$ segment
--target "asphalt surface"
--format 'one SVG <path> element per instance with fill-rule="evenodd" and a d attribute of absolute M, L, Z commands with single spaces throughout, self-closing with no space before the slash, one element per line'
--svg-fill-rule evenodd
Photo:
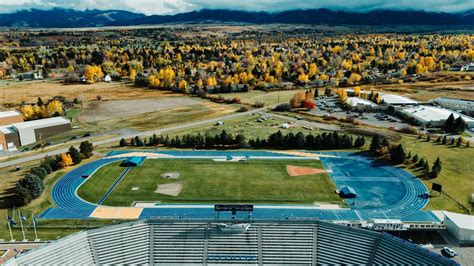
<path fill-rule="evenodd" d="M 157 135 L 173 131 L 186 129 L 204 125 L 211 123 L 215 123 L 219 121 L 227 120 L 249 115 L 262 112 L 268 108 L 264 107 L 264 108 L 255 109 L 247 112 L 240 112 L 218 117 L 179 125 L 146 131 L 136 133 L 122 134 L 118 136 L 103 140 L 91 142 L 94 146 L 107 144 L 110 143 L 117 143 L 123 138 L 127 139 L 135 137 L 135 136 L 144 137 L 152 136 L 153 134 L 157 134 Z M 70 147 L 63 148 L 54 150 L 41 153 L 12 160 L 3 162 L 0 163 L 0 168 L 8 167 L 17 165 L 31 161 L 38 160 L 42 159 L 47 156 L 54 156 L 68 151 Z M 78 149 L 78 142 L 71 146 L 76 146 Z"/>

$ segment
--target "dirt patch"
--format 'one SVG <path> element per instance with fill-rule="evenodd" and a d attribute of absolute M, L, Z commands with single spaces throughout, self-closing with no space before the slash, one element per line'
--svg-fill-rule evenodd
<path fill-rule="evenodd" d="M 202 102 L 186 97 L 166 97 L 168 98 L 154 99 L 146 99 L 124 100 L 92 102 L 88 105 L 85 111 L 81 116 L 80 119 L 85 122 L 95 122 L 99 121 L 132 116 L 163 110 L 173 109 L 185 106 L 199 105 Z"/>
<path fill-rule="evenodd" d="M 291 176 L 293 177 L 296 176 L 311 175 L 316 174 L 328 173 L 328 171 L 324 169 L 319 169 L 307 167 L 301 167 L 297 166 L 287 165 L 287 173 Z"/>
<path fill-rule="evenodd" d="M 182 182 L 177 182 L 173 183 L 165 184 L 158 185 L 157 190 L 156 188 L 155 193 L 171 196 L 178 196 L 181 192 L 183 188 L 183 186 Z"/>

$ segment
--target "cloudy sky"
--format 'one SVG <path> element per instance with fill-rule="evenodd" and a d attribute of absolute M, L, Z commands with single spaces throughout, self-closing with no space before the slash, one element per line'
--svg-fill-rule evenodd
<path fill-rule="evenodd" d="M 11 12 L 16 10 L 34 8 L 46 9 L 57 7 L 80 9 L 120 9 L 134 11 L 144 13 L 148 15 L 153 14 L 173 14 L 206 8 L 210 8 L 214 9 L 221 8 L 240 10 L 277 12 L 292 9 L 301 9 L 326 8 L 339 10 L 360 11 L 366 11 L 376 9 L 409 9 L 444 12 L 456 12 L 474 9 L 474 0 L 0 0 L 0 13 Z"/>

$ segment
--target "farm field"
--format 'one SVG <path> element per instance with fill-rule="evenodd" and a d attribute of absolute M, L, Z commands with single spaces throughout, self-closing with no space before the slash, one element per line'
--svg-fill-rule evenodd
<path fill-rule="evenodd" d="M 314 160 L 252 160 L 244 162 L 216 162 L 211 160 L 189 159 L 184 160 L 170 159 L 149 159 L 141 166 L 131 169 L 105 201 L 103 205 L 120 206 L 128 206 L 135 201 L 146 201 L 153 202 L 158 201 L 172 203 L 189 203 L 222 202 L 242 203 L 246 202 L 259 203 L 293 203 L 298 204 L 320 202 L 338 203 L 342 202 L 334 192 L 335 186 L 328 174 L 316 174 L 290 177 L 287 171 L 287 165 L 307 167 L 322 169 L 322 162 Z M 116 163 L 105 166 L 94 175 L 79 189 L 78 195 L 86 200 L 97 203 L 124 169 Z M 174 183 L 182 183 L 183 191 L 176 197 L 154 193 L 158 185 Z M 167 179 L 160 176 L 165 173 L 179 173 L 179 179 Z"/>

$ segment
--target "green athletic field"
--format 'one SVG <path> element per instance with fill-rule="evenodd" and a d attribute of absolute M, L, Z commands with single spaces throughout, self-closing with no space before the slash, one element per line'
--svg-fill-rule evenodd
<path fill-rule="evenodd" d="M 132 168 L 108 197 L 103 204 L 111 206 L 128 206 L 135 201 L 187 203 L 207 202 L 212 203 L 287 203 L 298 204 L 318 202 L 341 203 L 340 199 L 334 192 L 335 186 L 331 178 L 326 174 L 320 174 L 292 177 L 287 174 L 286 168 L 288 164 L 306 167 L 323 168 L 322 163 L 316 160 L 251 160 L 244 162 L 215 162 L 209 159 L 157 159 L 159 160 L 149 159 L 141 166 Z M 97 203 L 126 168 L 118 166 L 121 163 L 113 163 L 98 170 L 78 191 L 78 195 L 88 201 Z M 158 184 L 174 183 L 179 181 L 183 182 L 183 189 L 179 195 L 175 197 L 155 193 Z M 165 179 L 160 176 L 168 172 L 176 172 L 180 173 L 179 179 Z M 135 192 L 132 187 L 140 187 Z"/>

